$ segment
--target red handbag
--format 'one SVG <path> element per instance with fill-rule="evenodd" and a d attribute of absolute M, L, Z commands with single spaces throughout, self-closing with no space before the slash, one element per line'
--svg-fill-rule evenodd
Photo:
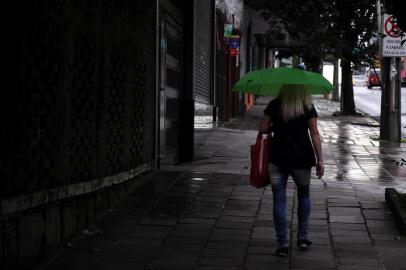
<path fill-rule="evenodd" d="M 270 183 L 269 177 L 268 164 L 269 157 L 268 159 L 269 145 L 269 136 L 265 134 L 264 139 L 261 133 L 258 133 L 257 139 L 255 144 L 250 146 L 251 152 L 251 163 L 250 176 L 249 180 L 251 185 L 258 188 L 263 187 Z"/>

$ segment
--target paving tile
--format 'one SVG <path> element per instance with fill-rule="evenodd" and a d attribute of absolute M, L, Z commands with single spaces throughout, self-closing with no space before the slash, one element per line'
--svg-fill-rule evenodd
<path fill-rule="evenodd" d="M 97 237 L 98 238 L 78 238 L 71 241 L 71 249 L 88 250 L 107 250 L 111 248 L 116 242 L 116 241 L 101 238 Z"/>
<path fill-rule="evenodd" d="M 199 253 L 195 253 L 187 251 L 178 251 L 163 249 L 159 249 L 154 255 L 153 260 L 172 261 L 178 261 L 191 262 L 189 263 L 196 261 L 199 255 Z"/>
<path fill-rule="evenodd" d="M 346 215 L 353 216 L 360 216 L 361 214 L 361 210 L 360 208 L 348 207 L 329 207 L 328 212 L 329 210 L 330 215 L 337 216 L 348 216 Z"/>
<path fill-rule="evenodd" d="M 293 259 L 314 259 L 314 260 L 318 259 L 323 258 L 323 260 L 329 260 L 334 261 L 334 256 L 332 252 L 333 251 L 325 250 L 314 251 L 314 246 L 311 246 L 313 247 L 309 250 L 304 251 L 292 252 L 292 255 L 291 255 Z"/>
<path fill-rule="evenodd" d="M 343 265 L 339 265 L 337 269 L 338 270 L 385 270 L 387 269 L 382 266 L 369 266 L 371 265 L 365 266 L 355 266 Z"/>
<path fill-rule="evenodd" d="M 224 215 L 223 211 L 218 219 L 218 222 L 240 222 L 245 223 L 243 222 L 253 223 L 255 219 L 255 217 L 253 216 L 236 216 Z"/>
<path fill-rule="evenodd" d="M 245 250 L 225 249 L 210 248 L 206 248 L 204 251 L 202 256 L 209 257 L 215 257 L 234 258 L 244 258 L 245 256 Z"/>
<path fill-rule="evenodd" d="M 66 250 L 63 255 L 58 257 L 51 261 L 45 263 L 40 269 L 49 270 L 60 269 L 64 270 L 73 269 L 83 270 L 88 269 L 92 269 L 91 267 L 97 263 L 105 258 L 105 253 L 101 254 L 95 254 L 90 256 L 86 253 L 71 252 L 70 250 Z M 145 264 L 133 262 L 138 265 L 143 265 Z"/>
<path fill-rule="evenodd" d="M 193 236 L 188 237 L 170 236 L 165 240 L 166 245 L 171 243 L 176 244 L 185 244 L 190 243 L 199 244 L 203 244 L 206 242 L 206 238 L 200 237 L 191 237 Z"/>
<path fill-rule="evenodd" d="M 184 223 L 178 223 L 175 228 L 178 230 L 208 230 L 212 228 L 212 225 L 210 224 L 191 224 L 187 223 L 183 224 Z"/>
<path fill-rule="evenodd" d="M 215 235 L 235 235 L 248 236 L 251 234 L 251 230 L 245 229 L 236 229 L 220 228 L 216 228 L 212 230 L 212 234 Z"/>
<path fill-rule="evenodd" d="M 251 229 L 253 225 L 253 223 L 249 222 L 232 222 L 224 221 L 220 221 L 215 224 L 215 228 L 234 229 Z"/>
<path fill-rule="evenodd" d="M 198 267 L 192 269 L 197 270 L 244 270 L 246 269 L 242 267 L 230 266 L 231 267 L 225 266 L 196 266 Z"/>
<path fill-rule="evenodd" d="M 210 218 L 200 218 L 187 217 L 180 219 L 179 223 L 202 224 L 206 224 L 213 225 L 217 220 L 218 219 Z"/>
<path fill-rule="evenodd" d="M 352 266 L 370 266 L 381 267 L 382 265 L 382 263 L 380 259 L 378 258 L 338 258 L 339 262 L 341 265 Z"/>
<path fill-rule="evenodd" d="M 152 247 L 148 248 L 144 247 L 137 247 L 139 248 L 133 247 L 130 248 L 127 246 L 120 245 L 113 248 L 108 252 L 106 256 L 106 260 L 110 261 L 125 262 L 140 262 L 145 263 L 156 253 L 157 249 L 157 248 Z"/>
<path fill-rule="evenodd" d="M 172 226 L 155 226 L 139 225 L 132 229 L 129 234 L 129 237 L 144 238 L 161 238 L 166 237 L 173 228 Z"/>
<path fill-rule="evenodd" d="M 392 216 L 389 212 L 385 211 L 364 211 L 364 215 L 367 220 L 381 220 L 392 221 L 393 217 Z"/>
<path fill-rule="evenodd" d="M 388 241 L 392 243 L 392 241 L 406 242 L 406 238 L 405 236 L 397 235 L 392 232 L 389 234 L 383 234 L 371 233 L 371 238 L 375 240 L 375 241 L 379 243 L 381 241 Z"/>
<path fill-rule="evenodd" d="M 244 261 L 243 258 L 231 258 L 217 257 L 213 257 L 201 256 L 198 261 L 198 264 L 201 265 L 223 266 L 236 266 L 240 267 L 242 266 Z"/>
<path fill-rule="evenodd" d="M 368 220 L 367 223 L 369 227 L 386 227 L 384 226 L 393 227 L 394 225 L 394 221 L 392 220 Z"/>
<path fill-rule="evenodd" d="M 140 224 L 149 225 L 153 225 L 151 226 L 157 225 L 168 226 L 172 226 L 176 225 L 177 221 L 177 219 L 166 218 L 148 217 L 144 217 L 140 222 Z"/>
<path fill-rule="evenodd" d="M 257 246 L 266 247 L 270 246 L 272 247 L 276 247 L 277 241 L 276 243 L 276 239 L 257 239 L 251 238 L 249 242 L 249 246 Z"/>
<path fill-rule="evenodd" d="M 289 258 L 287 257 L 279 257 L 275 255 L 251 255 L 249 254 L 246 259 L 247 262 L 258 263 L 270 263 L 289 264 Z"/>
<path fill-rule="evenodd" d="M 368 238 L 369 236 L 367 229 L 365 227 L 365 230 L 360 230 L 356 231 L 346 230 L 333 229 L 331 230 L 331 234 L 334 236 L 350 236 L 359 237 Z"/>
<path fill-rule="evenodd" d="M 363 231 L 367 229 L 366 228 L 365 224 L 360 224 L 336 223 L 331 223 L 330 225 L 332 229 L 343 230 L 359 231 Z"/>
<path fill-rule="evenodd" d="M 406 247 L 403 245 L 398 247 L 390 246 L 378 246 L 376 247 L 376 251 L 383 256 L 398 256 L 403 257 L 406 249 Z"/>
<path fill-rule="evenodd" d="M 207 240 L 204 238 L 191 238 L 173 237 L 169 237 L 165 242 L 161 247 L 161 248 L 169 250 L 178 251 L 200 252 L 204 247 L 206 243 Z"/>
<path fill-rule="evenodd" d="M 187 270 L 194 269 L 197 263 L 193 262 L 184 261 L 180 260 L 176 261 L 158 260 L 154 260 L 146 266 L 146 269 L 151 270 Z"/>
<path fill-rule="evenodd" d="M 249 235 L 231 234 L 212 234 L 209 239 L 210 241 L 227 242 L 247 242 L 249 238 Z"/>
<path fill-rule="evenodd" d="M 315 268 L 313 267 L 305 267 L 307 268 L 299 267 L 293 267 L 290 269 L 295 270 L 312 270 Z M 335 266 L 334 268 L 323 268 L 326 270 L 336 270 Z"/>
<path fill-rule="evenodd" d="M 339 249 L 335 249 L 335 255 L 339 258 L 359 258 L 357 259 L 366 258 L 378 258 L 378 254 L 376 252 L 369 250 L 350 250 L 346 249 L 346 250 Z"/>
<path fill-rule="evenodd" d="M 336 243 L 342 243 L 346 244 L 351 245 L 351 243 L 364 244 L 371 244 L 372 242 L 372 240 L 368 237 L 364 237 L 346 236 L 333 236 L 332 238 L 335 244 Z"/>
<path fill-rule="evenodd" d="M 289 270 L 289 264 L 285 263 L 266 262 L 257 262 L 259 263 L 253 262 L 247 262 L 245 265 L 245 269 L 248 270 L 270 270 L 268 269 L 277 270 Z"/>
<path fill-rule="evenodd" d="M 357 251 L 373 251 L 375 250 L 375 246 L 371 243 L 373 242 L 367 243 L 357 243 L 353 242 L 350 244 L 347 242 L 335 242 L 334 245 L 334 249 L 338 250 Z"/>
<path fill-rule="evenodd" d="M 309 238 L 313 243 L 313 245 L 322 245 L 322 246 L 326 245 L 330 245 L 330 239 L 327 237 L 321 236 L 323 237 L 318 237 L 312 234 L 309 234 Z"/>
<path fill-rule="evenodd" d="M 257 220 L 259 219 L 255 220 L 254 227 L 273 227 L 274 225 L 274 221 L 272 220 Z"/>
<path fill-rule="evenodd" d="M 389 261 L 385 261 L 384 259 L 385 270 L 404 270 L 405 268 L 406 263 L 404 259 L 403 260 L 399 260 L 397 257 L 396 259 Z"/>
<path fill-rule="evenodd" d="M 209 241 L 206 246 L 207 249 L 217 249 L 232 250 L 236 250 L 236 252 L 241 251 L 245 251 L 247 247 L 247 243 L 243 242 L 241 243 L 237 242 L 227 242 Z"/>
<path fill-rule="evenodd" d="M 292 268 L 307 268 L 320 269 L 324 269 L 335 268 L 336 264 L 334 260 L 327 260 L 319 258 L 310 259 L 296 258 L 292 258 Z"/>
<path fill-rule="evenodd" d="M 250 255 L 250 254 L 255 255 L 272 255 L 275 253 L 276 243 L 274 247 L 266 246 L 249 246 L 248 249 L 247 253 Z"/>
<path fill-rule="evenodd" d="M 386 234 L 390 233 L 393 234 L 397 234 L 399 233 L 397 227 L 396 229 L 395 224 L 392 224 L 392 226 L 380 226 L 368 227 L 369 231 L 373 234 Z"/>
<path fill-rule="evenodd" d="M 137 238 L 133 237 L 131 238 L 127 238 L 116 242 L 116 246 L 118 244 L 122 246 L 125 246 L 130 248 L 135 247 L 135 248 L 142 247 L 150 248 L 151 247 L 156 247 L 160 246 L 163 242 L 164 240 L 160 238 Z"/>
<path fill-rule="evenodd" d="M 183 230 L 177 229 L 170 232 L 170 236 L 181 237 L 197 237 L 206 238 L 210 235 L 211 231 L 209 230 L 189 230 L 181 229 Z"/>

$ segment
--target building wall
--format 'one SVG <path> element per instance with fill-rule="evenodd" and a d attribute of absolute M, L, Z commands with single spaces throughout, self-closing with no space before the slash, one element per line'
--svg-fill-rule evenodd
<path fill-rule="evenodd" d="M 240 95 L 238 92 L 232 91 L 232 87 L 236 81 L 238 81 L 240 73 L 240 69 L 239 65 L 237 66 L 237 56 L 230 56 L 229 51 L 229 45 L 224 42 L 224 24 L 228 23 L 226 17 L 221 11 L 217 9 L 216 14 L 216 70 L 215 86 L 218 104 L 218 119 L 221 121 L 228 121 L 238 113 L 240 109 Z"/>
<path fill-rule="evenodd" d="M 40 253 L 58 246 L 87 225 L 130 190 L 136 176 L 150 170 L 154 155 L 155 61 L 155 28 L 156 12 L 155 1 L 104 1 L 89 1 L 27 1 L 22 5 L 7 7 L 8 12 L 14 16 L 10 21 L 6 81 L 10 87 L 1 93 L 0 168 L 0 196 L 1 200 L 0 227 L 0 268 L 11 268 L 28 261 Z"/>
<path fill-rule="evenodd" d="M 194 62 L 194 96 L 195 102 L 207 105 L 213 105 L 213 95 L 212 91 L 213 83 L 213 55 L 214 51 L 213 46 L 213 42 L 214 4 L 212 0 L 202 0 L 198 1 L 194 1 L 194 10 L 193 14 L 194 18 L 193 52 Z"/>

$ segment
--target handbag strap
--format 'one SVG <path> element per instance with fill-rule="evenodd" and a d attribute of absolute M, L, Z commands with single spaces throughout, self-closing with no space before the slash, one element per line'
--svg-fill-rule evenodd
<path fill-rule="evenodd" d="M 266 139 L 268 137 L 268 133 L 266 133 L 258 132 L 257 138 L 256 142 L 259 143 L 262 139 Z M 265 135 L 264 137 L 262 136 Z"/>

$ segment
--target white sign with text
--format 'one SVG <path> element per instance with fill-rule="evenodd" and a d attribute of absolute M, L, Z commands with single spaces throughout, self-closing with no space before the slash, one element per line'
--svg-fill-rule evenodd
<path fill-rule="evenodd" d="M 382 57 L 401 57 L 406 56 L 406 35 L 400 29 L 397 25 L 396 19 L 392 15 L 384 14 L 382 30 L 384 35 L 382 39 Z"/>

